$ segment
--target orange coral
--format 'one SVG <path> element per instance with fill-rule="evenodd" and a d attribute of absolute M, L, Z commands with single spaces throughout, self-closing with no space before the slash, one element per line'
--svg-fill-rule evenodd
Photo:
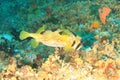
<path fill-rule="evenodd" d="M 106 24 L 106 17 L 111 11 L 112 10 L 108 7 L 103 7 L 102 9 L 98 9 L 100 19 L 103 24 Z"/>

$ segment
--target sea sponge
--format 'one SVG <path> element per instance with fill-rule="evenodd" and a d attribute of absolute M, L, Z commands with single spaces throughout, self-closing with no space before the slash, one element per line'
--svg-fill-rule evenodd
<path fill-rule="evenodd" d="M 111 13 L 111 9 L 108 7 L 103 7 L 102 9 L 98 9 L 100 19 L 103 24 L 106 24 L 106 16 L 109 15 L 110 11 Z"/>

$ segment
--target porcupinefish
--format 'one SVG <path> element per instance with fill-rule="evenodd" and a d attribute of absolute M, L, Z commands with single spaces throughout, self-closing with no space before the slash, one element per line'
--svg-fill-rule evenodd
<path fill-rule="evenodd" d="M 81 42 L 82 39 L 78 36 L 74 35 L 73 33 L 68 30 L 59 30 L 61 29 L 53 30 L 45 30 L 45 29 L 44 25 L 43 27 L 39 28 L 37 32 L 35 33 L 30 33 L 25 31 L 21 31 L 20 34 L 20 36 L 19 36 L 21 40 L 23 40 L 29 37 L 31 37 L 34 39 L 31 39 L 31 45 L 35 48 L 37 47 L 39 43 L 41 43 L 48 46 L 55 47 L 60 47 L 58 48 L 63 47 L 64 50 L 67 51 L 78 50 L 82 47 Z"/>

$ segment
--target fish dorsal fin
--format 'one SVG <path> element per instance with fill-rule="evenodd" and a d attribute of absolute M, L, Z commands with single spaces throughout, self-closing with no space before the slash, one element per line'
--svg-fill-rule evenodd
<path fill-rule="evenodd" d="M 58 33 L 61 35 L 70 35 L 71 33 L 69 30 L 65 29 L 61 31 Z"/>
<path fill-rule="evenodd" d="M 45 32 L 45 25 L 44 25 L 38 29 L 36 33 L 38 33 L 38 34 L 43 32 L 44 30 Z"/>
<path fill-rule="evenodd" d="M 70 35 L 71 33 L 71 31 L 70 31 L 61 24 L 60 29 L 63 31 L 59 32 L 61 35 Z"/>

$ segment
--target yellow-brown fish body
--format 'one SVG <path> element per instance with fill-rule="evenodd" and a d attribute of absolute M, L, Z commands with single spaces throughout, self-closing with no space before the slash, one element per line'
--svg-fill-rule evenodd
<path fill-rule="evenodd" d="M 48 46 L 57 47 L 64 47 L 66 44 L 63 40 L 61 35 L 56 32 L 48 31 L 47 31 L 42 34 L 30 33 L 29 36 L 30 37 L 34 38 L 36 41 L 36 42 L 40 43 L 40 42 Z"/>
<path fill-rule="evenodd" d="M 39 33 L 27 33 L 29 32 L 22 31 L 20 35 L 20 39 L 22 40 L 28 37 L 31 37 L 35 40 L 31 40 L 31 41 L 35 48 L 36 47 L 37 47 L 40 42 L 44 44 L 45 45 L 53 47 L 64 47 L 65 49 L 65 50 L 69 51 L 77 49 L 75 50 L 77 50 L 81 48 L 81 38 L 77 36 L 73 35 L 70 31 L 68 34 L 61 34 L 64 32 L 62 30 L 58 30 L 54 31 L 46 30 L 48 31 L 43 31 Z M 24 37 L 25 34 L 26 37 Z M 23 37 L 25 38 L 22 38 Z"/>

